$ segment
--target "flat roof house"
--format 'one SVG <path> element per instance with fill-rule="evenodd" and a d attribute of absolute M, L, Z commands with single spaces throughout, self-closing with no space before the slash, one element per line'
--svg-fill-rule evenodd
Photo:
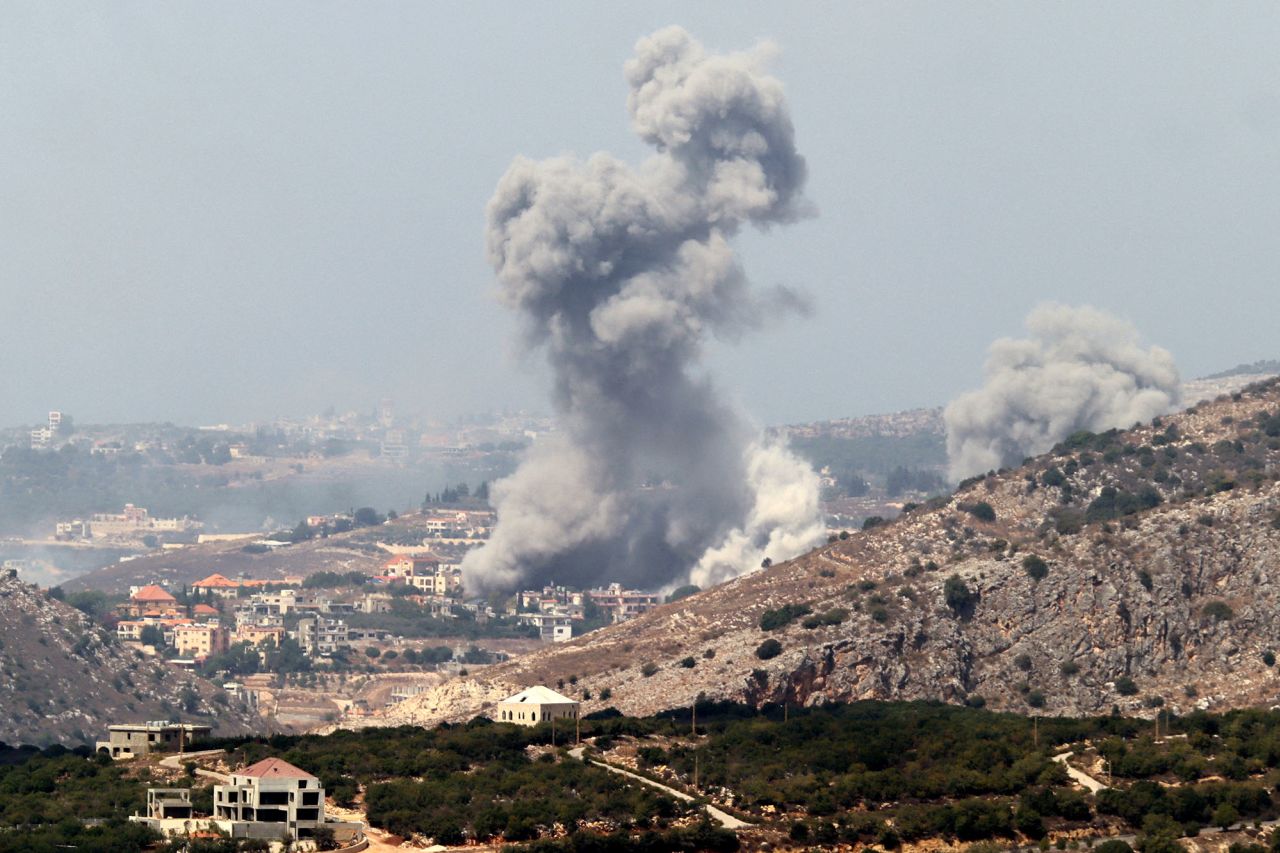
<path fill-rule="evenodd" d="M 156 820 L 190 819 L 193 815 L 190 788 L 149 788 L 147 792 L 147 817 Z"/>
<path fill-rule="evenodd" d="M 580 712 L 580 703 L 562 695 L 544 686 L 535 686 L 526 689 L 504 700 L 498 704 L 495 720 L 501 722 L 508 722 L 520 725 L 533 726 L 543 722 L 561 719 L 577 720 Z"/>
<path fill-rule="evenodd" d="M 109 725 L 108 740 L 96 742 L 96 751 L 106 753 L 116 760 L 143 756 L 156 752 L 185 751 L 194 742 L 209 735 L 212 730 L 210 726 L 192 724 L 174 723 L 167 721 L 150 721 L 145 723 Z"/>

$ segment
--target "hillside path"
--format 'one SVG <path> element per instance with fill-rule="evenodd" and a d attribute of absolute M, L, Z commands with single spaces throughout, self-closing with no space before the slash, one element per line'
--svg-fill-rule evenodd
<path fill-rule="evenodd" d="M 1071 779 L 1094 794 L 1107 788 L 1108 786 L 1070 765 L 1067 760 L 1074 754 L 1070 751 L 1053 756 L 1052 760 L 1063 765 Z"/>
<path fill-rule="evenodd" d="M 225 750 L 219 749 L 207 750 L 174 754 L 160 760 L 159 765 L 166 768 L 176 770 L 182 770 L 182 764 L 187 761 L 191 761 L 223 754 Z M 224 784 L 228 784 L 232 781 L 228 775 L 198 767 L 195 771 L 195 775 L 209 778 Z"/>
<path fill-rule="evenodd" d="M 692 802 L 696 799 L 691 795 L 624 769 L 603 762 L 585 759 L 584 747 L 578 747 L 569 750 L 569 754 L 580 761 L 587 761 L 610 772 L 625 776 L 648 786 L 664 792 L 684 802 Z M 704 807 L 709 815 L 718 821 L 723 828 L 734 830 L 747 828 L 753 825 L 733 816 L 707 803 Z"/>

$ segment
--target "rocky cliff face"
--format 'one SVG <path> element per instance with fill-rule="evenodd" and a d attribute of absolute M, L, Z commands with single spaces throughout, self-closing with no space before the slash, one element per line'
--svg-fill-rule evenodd
<path fill-rule="evenodd" d="M 1076 436 L 1045 456 L 963 485 L 953 496 L 910 509 L 891 523 L 847 536 L 793 561 L 732 581 L 627 623 L 489 669 L 471 683 L 454 683 L 396 706 L 381 724 L 464 718 L 484 711 L 506 691 L 533 683 L 565 684 L 565 692 L 589 696 L 587 711 L 611 705 L 633 714 L 690 704 L 697 697 L 805 704 L 857 699 L 937 699 L 1026 712 L 1061 714 L 1105 713 L 1115 706 L 1128 713 L 1272 703 L 1280 693 L 1274 655 L 1280 652 L 1280 384 L 1274 379 L 1126 432 Z M 788 604 L 811 612 L 772 630 L 761 629 L 761 617 Z M 782 649 L 764 660 L 757 649 L 770 638 Z"/>
<path fill-rule="evenodd" d="M 219 735 L 253 730 L 257 719 L 205 680 L 142 657 L 141 653 L 118 643 L 113 636 L 79 611 L 49 597 L 38 589 L 14 579 L 0 579 L 0 740 L 13 745 L 24 743 L 73 745 L 106 737 L 107 724 L 162 719 L 211 724 Z"/>

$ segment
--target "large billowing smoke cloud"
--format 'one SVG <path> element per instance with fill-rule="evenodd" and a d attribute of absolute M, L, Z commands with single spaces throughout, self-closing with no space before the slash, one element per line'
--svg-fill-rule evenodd
<path fill-rule="evenodd" d="M 467 586 L 476 591 L 550 580 L 580 584 L 609 580 L 654 587 L 688 577 L 705 585 L 812 547 L 823 533 L 813 470 L 783 448 L 763 443 L 741 415 L 694 371 L 707 336 L 734 336 L 797 302 L 785 291 L 758 294 L 750 287 L 727 242 L 744 223 L 764 227 L 804 216 L 805 161 L 797 152 L 781 84 L 762 70 L 770 49 L 727 55 L 710 54 L 683 29 L 672 27 L 641 40 L 625 68 L 633 128 L 657 152 L 636 169 L 602 152 L 584 161 L 563 157 L 538 162 L 518 157 L 501 180 L 488 207 L 488 249 L 504 301 L 526 319 L 532 345 L 545 349 L 553 370 L 560 431 L 534 444 L 518 471 L 492 488 L 499 521 L 491 540 L 462 564 Z"/>
<path fill-rule="evenodd" d="M 1171 353 L 1159 347 L 1141 348 L 1137 330 L 1125 321 L 1094 308 L 1048 304 L 1036 308 L 1027 319 L 1028 339 L 999 339 L 990 347 L 984 387 L 956 398 L 945 410 L 951 476 L 956 479 L 1021 462 L 1024 458 L 1044 452 L 1075 431 L 1125 428 L 1174 409 L 1180 400 L 1180 381 Z"/>

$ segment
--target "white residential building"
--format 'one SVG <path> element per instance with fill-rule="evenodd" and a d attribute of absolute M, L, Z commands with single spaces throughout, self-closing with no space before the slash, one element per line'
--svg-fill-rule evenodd
<path fill-rule="evenodd" d="M 495 721 L 508 722 L 519 725 L 534 726 L 542 722 L 561 720 L 575 721 L 579 718 L 580 703 L 541 685 L 528 688 L 500 702 L 497 707 Z"/>

